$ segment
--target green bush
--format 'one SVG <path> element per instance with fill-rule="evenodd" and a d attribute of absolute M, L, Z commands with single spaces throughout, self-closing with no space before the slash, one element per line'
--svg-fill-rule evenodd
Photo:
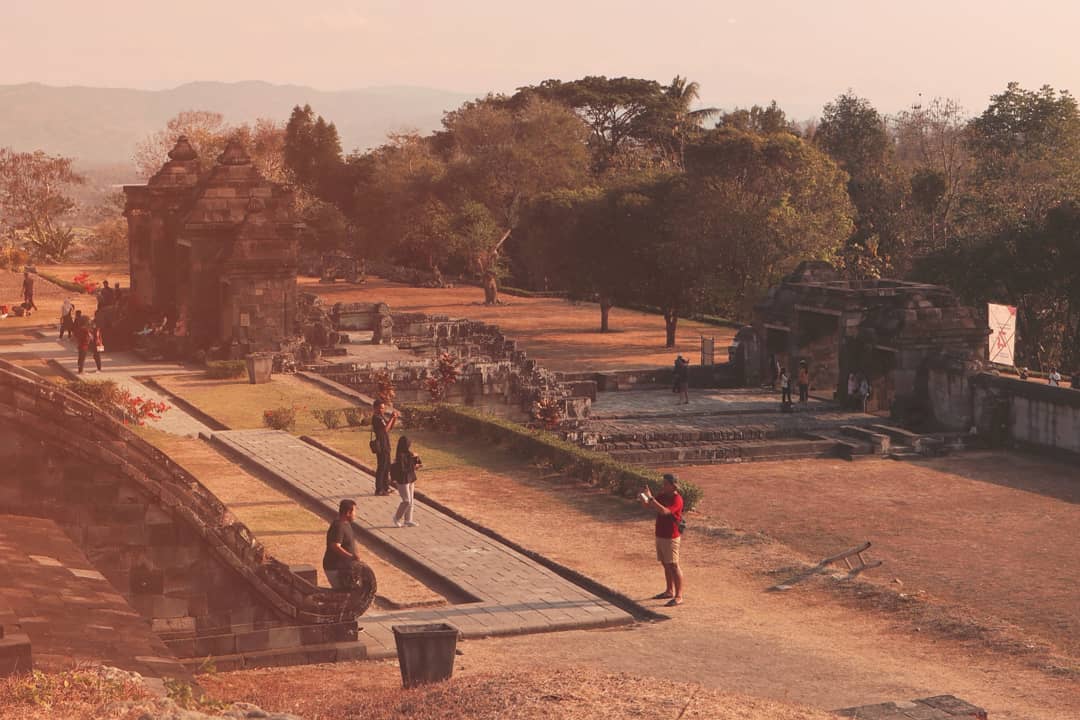
<path fill-rule="evenodd" d="M 263 421 L 265 426 L 272 429 L 290 431 L 295 428 L 296 412 L 296 407 L 283 407 L 265 410 L 263 414 Z"/>
<path fill-rule="evenodd" d="M 205 377 L 212 379 L 228 379 L 241 377 L 246 374 L 246 362 L 243 360 L 217 360 L 206 362 Z"/>
<path fill-rule="evenodd" d="M 313 417 L 328 429 L 332 430 L 338 428 L 341 424 L 342 419 L 340 410 L 334 409 L 321 409 L 317 408 L 310 411 Z"/>
<path fill-rule="evenodd" d="M 362 408 L 353 406 L 344 409 L 342 413 L 346 422 L 349 427 L 361 427 L 369 424 L 370 420 L 370 416 L 364 412 Z"/>
<path fill-rule="evenodd" d="M 454 405 L 408 406 L 402 420 L 410 427 L 429 425 L 442 429 L 458 431 L 494 444 L 506 444 L 529 458 L 548 462 L 556 469 L 595 485 L 607 488 L 613 493 L 626 497 L 634 497 L 647 483 L 655 494 L 660 491 L 662 480 L 657 472 L 619 462 L 604 453 L 588 450 L 561 439 L 546 431 L 531 429 L 514 422 L 488 415 L 473 409 Z M 679 484 L 684 503 L 684 508 L 688 513 L 699 503 L 703 495 L 701 488 L 690 481 L 681 480 Z"/>

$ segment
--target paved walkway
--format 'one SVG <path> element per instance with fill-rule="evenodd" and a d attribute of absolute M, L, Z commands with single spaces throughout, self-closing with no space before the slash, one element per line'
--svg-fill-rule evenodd
<path fill-rule="evenodd" d="M 402 623 L 450 622 L 467 637 L 600 627 L 633 622 L 629 614 L 496 541 L 417 501 L 414 515 L 419 527 L 397 528 L 391 522 L 399 501 L 397 495 L 375 497 L 373 477 L 285 432 L 269 430 L 213 432 L 212 437 L 335 514 L 340 499 L 350 497 L 358 500 L 356 523 L 378 542 L 385 543 L 478 601 L 472 603 L 432 609 L 365 615 L 361 620 L 364 629 L 361 638 L 369 644 L 369 658 L 395 655 L 392 625 Z"/>
<path fill-rule="evenodd" d="M 147 422 L 147 426 L 171 434 L 193 437 L 212 432 L 210 428 L 179 408 L 173 406 L 169 398 L 138 381 L 135 377 L 150 377 L 193 372 L 190 368 L 175 363 L 161 362 L 146 362 L 131 352 L 110 352 L 102 354 L 102 371 L 97 372 L 92 355 L 87 356 L 82 376 L 77 374 L 77 352 L 74 341 L 67 338 L 61 340 L 52 337 L 22 344 L 18 352 L 31 353 L 43 358 L 56 361 L 69 376 L 92 380 L 111 380 L 134 395 L 166 403 L 170 407 L 159 420 Z"/>

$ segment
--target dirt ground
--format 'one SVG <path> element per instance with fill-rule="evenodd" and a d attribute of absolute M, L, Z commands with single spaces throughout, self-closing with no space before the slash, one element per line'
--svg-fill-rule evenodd
<path fill-rule="evenodd" d="M 600 311 L 596 303 L 576 303 L 554 298 L 530 298 L 501 295 L 502 305 L 484 306 L 482 289 L 469 286 L 441 289 L 412 287 L 372 277 L 360 287 L 342 283 L 324 284 L 313 278 L 300 278 L 301 289 L 319 294 L 325 303 L 346 302 L 386 302 L 393 312 L 420 312 L 493 323 L 549 370 L 574 371 L 669 366 L 679 352 L 696 362 L 700 355 L 700 336 L 715 337 L 717 350 L 722 356 L 734 336 L 734 329 L 684 320 L 679 320 L 676 347 L 666 348 L 663 316 L 616 308 L 610 312 L 610 333 L 599 333 Z"/>
<path fill-rule="evenodd" d="M 1076 539 L 1080 534 L 1080 472 L 1077 467 L 1025 454 L 997 452 L 972 452 L 953 457 L 914 462 L 869 460 L 852 463 L 832 460 L 682 467 L 679 474 L 700 484 L 706 493 L 699 512 L 722 524 L 751 532 L 761 532 L 816 561 L 869 539 L 873 544 L 868 556 L 885 562 L 867 576 L 887 581 L 899 591 L 970 609 L 990 624 L 1007 623 L 1071 656 L 1080 657 L 1080 564 L 1076 559 Z"/>

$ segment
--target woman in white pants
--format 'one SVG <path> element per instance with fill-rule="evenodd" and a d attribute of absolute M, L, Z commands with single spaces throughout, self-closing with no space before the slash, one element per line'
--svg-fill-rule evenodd
<path fill-rule="evenodd" d="M 414 497 L 414 486 L 416 479 L 416 471 L 422 464 L 420 458 L 411 451 L 411 442 L 408 437 L 403 435 L 399 439 L 396 450 L 396 456 L 391 471 L 392 478 L 396 483 L 401 500 L 393 518 L 393 522 L 396 527 L 408 526 L 413 527 L 419 525 L 413 519 Z"/>

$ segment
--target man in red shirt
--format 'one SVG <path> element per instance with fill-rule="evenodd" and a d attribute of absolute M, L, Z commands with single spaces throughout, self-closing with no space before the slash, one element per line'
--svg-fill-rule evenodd
<path fill-rule="evenodd" d="M 682 604 L 683 575 L 679 563 L 679 556 L 681 540 L 680 526 L 683 508 L 683 499 L 678 491 L 678 482 L 674 474 L 663 474 L 663 486 L 661 494 L 654 497 L 647 485 L 639 497 L 645 507 L 656 509 L 655 538 L 658 561 L 663 565 L 665 575 L 666 587 L 665 591 L 655 596 L 654 599 L 669 599 L 665 606 L 672 607 Z"/>

